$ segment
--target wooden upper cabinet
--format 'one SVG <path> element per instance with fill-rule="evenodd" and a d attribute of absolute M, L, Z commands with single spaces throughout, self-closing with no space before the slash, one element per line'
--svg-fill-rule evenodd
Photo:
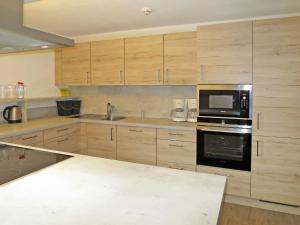
<path fill-rule="evenodd" d="M 175 85 L 193 85 L 197 84 L 197 50 L 196 46 L 197 40 L 197 32 L 185 32 L 183 33 L 177 33 L 164 35 L 164 67 L 165 71 L 164 76 L 164 84 Z"/>
<path fill-rule="evenodd" d="M 151 36 L 132 38 L 125 39 L 125 84 L 134 85 L 158 85 L 163 84 L 163 35 L 157 35 L 155 36 Z"/>
<path fill-rule="evenodd" d="M 300 206 L 300 143 L 299 139 L 272 138 L 262 137 L 254 137 L 253 142 L 252 158 L 251 187 L 251 197 L 262 200 L 293 205 Z"/>
<path fill-rule="evenodd" d="M 204 84 L 247 84 L 252 83 L 252 21 L 246 22 L 241 22 L 211 25 L 199 26 L 197 32 L 198 65 L 199 77 L 199 83 Z"/>
<path fill-rule="evenodd" d="M 86 85 L 90 83 L 90 43 L 81 43 L 79 44 L 75 44 L 75 46 L 73 47 L 63 48 L 62 51 L 62 83 L 66 85 Z"/>
<path fill-rule="evenodd" d="M 92 84 L 99 85 L 124 85 L 124 39 L 117 39 L 115 40 L 108 40 L 93 42 L 91 44 L 91 62 L 92 80 Z"/>
<path fill-rule="evenodd" d="M 55 49 L 54 53 L 55 55 L 55 85 L 62 85 L 62 49 Z"/>

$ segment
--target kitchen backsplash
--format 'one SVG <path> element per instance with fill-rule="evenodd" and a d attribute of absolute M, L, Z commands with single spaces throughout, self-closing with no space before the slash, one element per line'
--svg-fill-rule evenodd
<path fill-rule="evenodd" d="M 102 86 L 98 87 L 71 87 L 70 89 L 73 96 L 79 96 L 82 100 L 82 113 L 89 113 L 106 114 L 106 104 L 109 102 L 117 107 L 115 113 L 119 115 L 132 116 L 141 116 L 141 112 L 143 111 L 145 117 L 162 118 L 170 118 L 172 106 L 172 100 L 175 98 L 197 98 L 196 86 Z"/>

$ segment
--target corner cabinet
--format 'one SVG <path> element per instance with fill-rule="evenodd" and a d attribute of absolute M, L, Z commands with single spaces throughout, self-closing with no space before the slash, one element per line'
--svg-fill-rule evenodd
<path fill-rule="evenodd" d="M 124 51 L 124 39 L 118 39 L 114 40 L 108 40 L 93 42 L 91 44 L 91 67 L 92 77 L 91 81 L 93 85 L 124 85 L 125 80 L 124 67 L 125 60 L 124 57 L 125 52 Z"/>
<path fill-rule="evenodd" d="M 130 85 L 163 85 L 163 35 L 158 35 L 156 36 L 151 36 L 132 38 L 125 39 L 125 84 Z"/>
<path fill-rule="evenodd" d="M 74 44 L 76 45 L 74 47 L 62 48 L 61 57 L 61 64 L 62 62 L 61 69 L 61 84 L 66 85 L 85 85 L 89 84 L 91 80 L 90 65 L 90 43 L 82 43 L 78 44 Z"/>
<path fill-rule="evenodd" d="M 197 30 L 198 67 L 199 75 L 199 84 L 248 84 L 252 83 L 252 21 L 246 22 L 228 23 L 211 25 L 199 26 Z"/>
<path fill-rule="evenodd" d="M 197 50 L 196 46 L 197 40 L 197 32 L 186 32 L 180 33 L 168 34 L 164 35 L 164 85 L 197 85 Z"/>

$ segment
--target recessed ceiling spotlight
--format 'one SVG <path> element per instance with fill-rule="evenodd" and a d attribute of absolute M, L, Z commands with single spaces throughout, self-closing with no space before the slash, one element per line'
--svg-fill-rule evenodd
<path fill-rule="evenodd" d="M 40 47 L 43 49 L 46 49 L 50 47 L 48 45 L 44 45 Z"/>
<path fill-rule="evenodd" d="M 151 14 L 152 10 L 152 9 L 148 7 L 145 7 L 140 10 L 146 15 L 146 16 Z"/>

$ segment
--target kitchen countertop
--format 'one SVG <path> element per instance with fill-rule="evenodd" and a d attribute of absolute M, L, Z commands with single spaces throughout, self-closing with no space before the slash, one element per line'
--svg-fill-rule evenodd
<path fill-rule="evenodd" d="M 216 225 L 217 223 L 224 192 L 226 178 L 222 176 L 184 171 L 105 159 L 79 155 L 74 154 L 74 157 L 21 178 L 0 186 L 0 211 L 1 225 L 21 225 L 25 224 L 44 225 L 138 225 Z"/>
<path fill-rule="evenodd" d="M 117 121 L 96 120 L 92 119 L 84 119 L 61 117 L 57 116 L 53 117 L 39 119 L 29 120 L 28 122 L 16 124 L 0 124 L 0 138 L 3 138 L 11 136 L 20 135 L 25 133 L 37 131 L 47 129 L 64 125 L 71 124 L 79 122 L 87 122 L 107 124 L 113 124 L 122 126 L 134 126 L 156 128 L 174 129 L 181 130 L 185 130 L 196 131 L 196 123 L 180 122 L 174 122 L 169 119 L 151 118 L 147 118 L 143 119 L 135 117 L 127 117 L 124 119 Z"/>

